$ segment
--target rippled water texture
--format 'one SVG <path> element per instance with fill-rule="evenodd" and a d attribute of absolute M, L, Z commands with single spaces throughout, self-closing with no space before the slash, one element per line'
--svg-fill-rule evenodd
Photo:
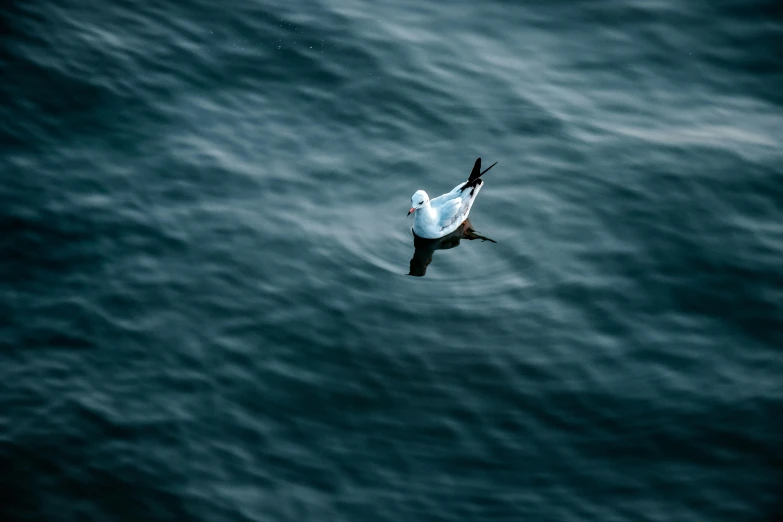
<path fill-rule="evenodd" d="M 783 15 L 773 1 L 379 2 L 108 2 L 16 0 L 0 11 L 0 174 L 0 520 L 407 521 L 772 521 L 781 515 L 783 381 L 783 227 L 780 210 L 783 199 Z M 449 248 L 417 249 L 405 214 L 415 189 L 438 195 L 466 178 L 477 156 L 493 167 L 470 215 L 474 232 L 496 242 L 463 239 Z"/>

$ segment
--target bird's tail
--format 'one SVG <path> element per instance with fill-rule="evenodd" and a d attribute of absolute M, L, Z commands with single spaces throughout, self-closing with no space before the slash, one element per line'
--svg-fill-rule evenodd
<path fill-rule="evenodd" d="M 469 187 L 474 187 L 478 182 L 480 177 L 498 163 L 496 162 L 489 167 L 483 171 L 481 171 L 481 159 L 482 158 L 478 157 L 475 163 L 472 171 L 467 182 L 463 185 L 462 190 L 463 190 Z"/>

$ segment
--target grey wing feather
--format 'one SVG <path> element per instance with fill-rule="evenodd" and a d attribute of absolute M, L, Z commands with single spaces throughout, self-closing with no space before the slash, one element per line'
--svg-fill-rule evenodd
<path fill-rule="evenodd" d="M 448 192 L 431 200 L 431 204 L 435 206 L 440 205 L 442 201 L 445 205 L 447 201 L 456 198 L 464 197 L 464 194 L 461 188 L 464 183 L 461 183 Z"/>
<path fill-rule="evenodd" d="M 442 228 L 447 226 L 454 222 L 455 219 L 458 219 L 461 212 L 461 207 L 463 203 L 463 198 L 457 197 L 446 202 L 442 205 L 440 212 L 439 226 Z"/>

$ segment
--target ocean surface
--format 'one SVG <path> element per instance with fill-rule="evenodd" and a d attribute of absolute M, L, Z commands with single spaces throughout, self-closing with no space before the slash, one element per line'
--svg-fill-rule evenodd
<path fill-rule="evenodd" d="M 646 0 L 436 2 L 335 0 L 294 2 L 186 0 L 182 2 L 10 0 L 0 16 L 0 521 L 304 521 L 769 522 L 783 519 L 783 8 L 773 0 L 690 1 Z M 410 197 L 418 188 L 437 196 L 466 179 L 477 156 L 493 167 L 470 215 L 470 236 L 421 246 L 411 232 Z"/>

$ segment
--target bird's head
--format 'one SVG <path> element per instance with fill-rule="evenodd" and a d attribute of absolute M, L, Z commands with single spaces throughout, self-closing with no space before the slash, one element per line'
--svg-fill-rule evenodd
<path fill-rule="evenodd" d="M 408 213 L 408 216 L 416 210 L 424 207 L 429 204 L 429 198 L 426 192 L 422 190 L 417 190 L 411 198 L 411 207 Z"/>

